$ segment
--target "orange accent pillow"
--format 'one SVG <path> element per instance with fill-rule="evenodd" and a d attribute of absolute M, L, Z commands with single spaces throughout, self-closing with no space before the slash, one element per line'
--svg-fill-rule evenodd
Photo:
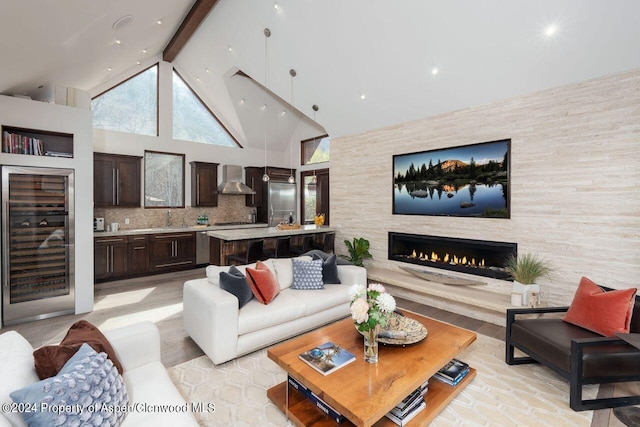
<path fill-rule="evenodd" d="M 636 288 L 609 291 L 605 291 L 598 285 L 583 276 L 570 307 L 563 319 L 564 321 L 584 328 L 605 336 L 613 336 L 617 333 L 629 333 L 631 318 L 635 301 Z"/>
<path fill-rule="evenodd" d="M 69 359 L 77 352 L 83 343 L 87 343 L 97 352 L 105 352 L 121 375 L 123 372 L 123 368 L 113 348 L 105 336 L 101 333 L 99 329 L 89 322 L 84 320 L 80 320 L 72 325 L 65 336 L 60 345 L 45 346 L 37 349 L 33 352 L 35 369 L 40 380 L 56 376 Z"/>
<path fill-rule="evenodd" d="M 256 299 L 263 304 L 268 305 L 279 293 L 280 288 L 276 278 L 272 271 L 262 262 L 258 261 L 255 269 L 251 268 L 246 268 L 247 280 Z"/>

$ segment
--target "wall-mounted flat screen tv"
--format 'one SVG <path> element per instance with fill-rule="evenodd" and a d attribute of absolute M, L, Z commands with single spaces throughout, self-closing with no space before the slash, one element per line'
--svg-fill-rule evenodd
<path fill-rule="evenodd" d="M 399 155 L 393 155 L 393 214 L 503 218 L 510 218 L 509 178 L 510 174 L 510 139 Z"/>

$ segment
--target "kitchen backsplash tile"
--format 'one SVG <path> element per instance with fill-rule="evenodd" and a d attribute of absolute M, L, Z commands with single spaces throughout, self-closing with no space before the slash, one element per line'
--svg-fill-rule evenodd
<path fill-rule="evenodd" d="M 171 211 L 171 226 L 178 226 L 184 225 L 191 226 L 196 225 L 198 216 L 207 214 L 210 224 L 217 222 L 251 222 L 251 214 L 255 208 L 245 207 L 245 197 L 237 195 L 218 195 L 218 207 L 211 208 L 197 207 L 173 208 L 155 208 L 151 209 L 137 208 L 106 208 L 94 209 L 94 217 L 105 217 L 105 225 L 117 222 L 122 230 L 133 229 L 165 227 L 167 218 L 167 211 Z M 129 224 L 125 224 L 125 218 L 129 218 Z"/>

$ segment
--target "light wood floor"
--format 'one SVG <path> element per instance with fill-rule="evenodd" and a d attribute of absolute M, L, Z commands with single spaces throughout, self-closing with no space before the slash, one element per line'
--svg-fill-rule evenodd
<path fill-rule="evenodd" d="M 163 364 L 168 367 L 173 366 L 203 355 L 202 351 L 187 335 L 183 328 L 182 311 L 182 289 L 184 281 L 205 277 L 205 268 L 193 270 L 97 284 L 95 288 L 95 306 L 93 312 L 80 315 L 69 315 L 1 328 L 0 334 L 10 330 L 15 330 L 22 334 L 34 347 L 51 344 L 58 344 L 64 337 L 69 327 L 78 320 L 84 319 L 103 329 L 111 329 L 145 320 L 152 320 L 160 329 Z M 474 331 L 503 341 L 506 328 L 489 323 L 431 307 L 401 298 L 396 298 L 399 308 L 409 310 Z M 619 424 L 609 424 L 610 418 L 615 418 L 608 409 L 594 412 L 592 427 L 609 426 L 619 426 Z"/>
<path fill-rule="evenodd" d="M 97 284 L 95 288 L 95 306 L 93 312 L 80 315 L 69 315 L 3 328 L 2 332 L 13 329 L 19 332 L 35 347 L 52 344 L 58 344 L 64 337 L 69 327 L 78 320 L 84 319 L 103 329 L 111 329 L 144 320 L 152 320 L 158 327 L 161 335 L 162 359 L 165 366 L 173 366 L 204 354 L 199 347 L 189 338 L 183 328 L 182 311 L 182 286 L 186 280 L 202 278 L 206 275 L 203 267 L 199 269 Z M 444 311 L 406 300 L 397 298 L 398 308 L 403 308 L 499 339 L 504 339 L 505 328 L 499 326 Z"/>

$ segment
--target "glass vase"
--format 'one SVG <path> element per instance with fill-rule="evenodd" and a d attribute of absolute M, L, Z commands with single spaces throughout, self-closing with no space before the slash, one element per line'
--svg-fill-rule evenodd
<path fill-rule="evenodd" d="M 364 337 L 364 358 L 366 362 L 371 363 L 378 363 L 378 345 L 377 338 L 379 327 L 377 326 L 365 332 Z"/>

